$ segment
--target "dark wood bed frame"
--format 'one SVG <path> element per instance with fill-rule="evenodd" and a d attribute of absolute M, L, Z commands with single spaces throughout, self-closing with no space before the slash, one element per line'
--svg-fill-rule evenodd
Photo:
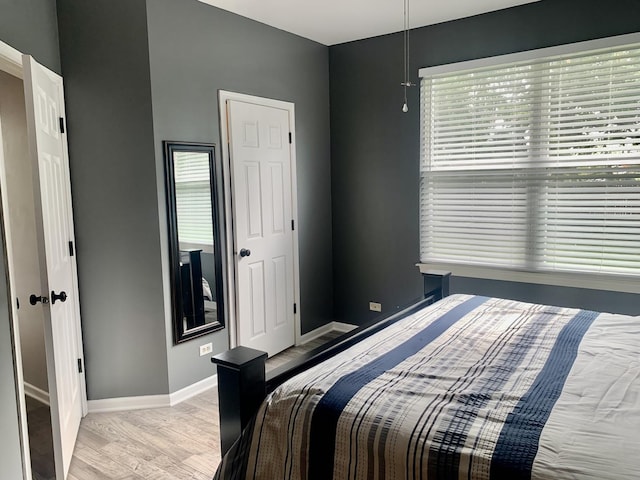
<path fill-rule="evenodd" d="M 269 372 L 265 373 L 266 352 L 240 346 L 212 357 L 211 361 L 217 365 L 218 392 L 219 404 L 221 449 L 224 456 L 256 413 L 267 394 L 290 378 L 345 350 L 356 343 L 368 337 L 384 328 L 438 300 L 449 295 L 450 272 L 432 270 L 422 271 L 424 282 L 424 297 L 409 307 L 389 316 L 376 319 L 361 326 Z"/>

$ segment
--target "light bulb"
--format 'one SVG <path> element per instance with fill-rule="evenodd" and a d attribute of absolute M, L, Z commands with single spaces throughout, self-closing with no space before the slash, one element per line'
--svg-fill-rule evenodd
<path fill-rule="evenodd" d="M 403 105 L 402 109 L 402 113 L 403 112 L 405 113 L 408 112 L 408 107 L 406 101 Z"/>

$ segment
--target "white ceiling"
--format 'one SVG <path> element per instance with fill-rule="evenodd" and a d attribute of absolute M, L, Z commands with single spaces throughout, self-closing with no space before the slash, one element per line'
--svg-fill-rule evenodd
<path fill-rule="evenodd" d="M 345 42 L 399 31 L 403 30 L 403 0 L 200 0 L 200 1 L 327 45 L 332 45 Z M 414 28 L 533 2 L 539 0 L 411 0 L 410 5 L 410 27 Z"/>

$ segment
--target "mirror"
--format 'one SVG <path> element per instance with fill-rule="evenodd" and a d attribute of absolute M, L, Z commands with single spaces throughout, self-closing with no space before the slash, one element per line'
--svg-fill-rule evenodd
<path fill-rule="evenodd" d="M 169 241 L 171 269 L 171 283 L 173 310 L 174 342 L 178 343 L 224 328 L 224 314 L 221 240 L 219 211 L 218 206 L 215 148 L 214 144 L 201 144 L 164 141 Z"/>

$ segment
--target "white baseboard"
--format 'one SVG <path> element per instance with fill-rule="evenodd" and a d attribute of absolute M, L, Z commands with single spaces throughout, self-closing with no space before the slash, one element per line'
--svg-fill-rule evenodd
<path fill-rule="evenodd" d="M 328 333 L 332 330 L 332 322 L 330 322 L 300 336 L 300 340 L 298 345 L 303 345 L 320 337 Z"/>
<path fill-rule="evenodd" d="M 48 406 L 50 406 L 49 393 L 27 382 L 23 382 L 25 395 L 26 395 Z"/>
<path fill-rule="evenodd" d="M 217 375 L 213 375 L 170 394 L 169 399 L 170 406 L 173 406 L 217 386 Z"/>
<path fill-rule="evenodd" d="M 324 335 L 333 331 L 337 331 L 342 333 L 346 333 L 358 327 L 357 326 L 350 324 L 339 322 L 330 322 L 301 336 L 300 341 L 298 345 L 303 345 Z"/>
<path fill-rule="evenodd" d="M 88 401 L 88 413 L 99 413 L 143 409 L 169 407 L 173 406 L 216 386 L 217 384 L 217 375 L 213 375 L 202 380 L 170 394 L 152 395 L 128 397 L 111 398 Z"/>
<path fill-rule="evenodd" d="M 346 323 L 338 322 L 332 322 L 334 332 L 335 331 L 337 331 L 343 333 L 347 333 L 353 330 L 358 327 L 355 325 Z"/>
<path fill-rule="evenodd" d="M 151 395 L 126 397 L 110 398 L 95 400 L 88 400 L 88 413 L 99 413 L 120 411 L 131 410 L 166 407 L 170 406 L 168 393 L 160 395 Z"/>

